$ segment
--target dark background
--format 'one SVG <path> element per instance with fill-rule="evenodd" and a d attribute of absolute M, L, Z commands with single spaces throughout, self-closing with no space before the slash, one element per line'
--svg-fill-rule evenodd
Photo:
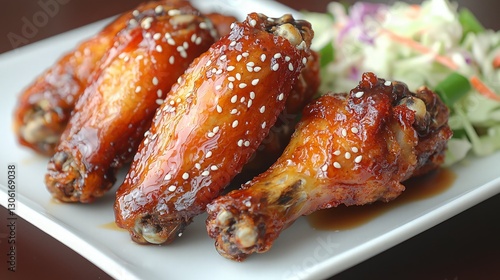
<path fill-rule="evenodd" d="M 331 279 L 444 279 L 452 280 L 475 279 L 500 279 L 500 195 L 496 195 L 484 202 L 362 263 L 332 277 Z M 7 273 L 4 252 L 8 252 L 6 248 L 7 235 L 4 227 L 0 232 L 1 266 L 0 279 L 111 279 L 108 275 L 88 261 L 67 247 L 23 220 L 17 219 L 17 242 L 21 244 L 17 253 L 19 270 L 15 273 Z M 41 10 L 38 0 L 0 0 L 0 53 L 12 50 L 19 43 L 28 44 L 128 10 L 136 6 L 141 0 L 58 0 L 60 9 L 50 17 L 46 24 L 39 28 L 24 41 L 13 44 L 7 34 L 11 33 L 22 34 L 23 18 L 31 20 L 34 14 Z M 500 30 L 500 1 L 465 1 L 455 1 L 472 10 L 486 27 Z M 320 0 L 279 0 L 297 10 L 324 11 L 328 1 Z M 0 207 L 0 220 L 7 221 L 6 208 Z M 395 1 L 368 1 L 390 3 Z M 406 1 L 416 3 L 422 1 Z M 343 1 L 349 3 L 354 1 Z"/>

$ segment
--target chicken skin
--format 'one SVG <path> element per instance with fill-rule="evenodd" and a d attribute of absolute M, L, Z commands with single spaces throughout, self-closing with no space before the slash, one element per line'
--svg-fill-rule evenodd
<path fill-rule="evenodd" d="M 57 143 L 68 122 L 76 102 L 90 83 L 92 74 L 99 67 L 102 57 L 116 42 L 115 37 L 117 33 L 136 21 L 132 11 L 123 14 L 90 39 L 83 41 L 72 51 L 64 55 L 51 67 L 42 74 L 22 92 L 14 112 L 14 130 L 18 138 L 19 143 L 41 154 L 49 156 L 53 155 Z M 156 8 L 160 2 L 150 2 L 138 6 L 135 13 Z"/>
<path fill-rule="evenodd" d="M 151 123 L 156 110 L 163 101 L 171 87 L 188 67 L 191 62 L 213 44 L 217 35 L 209 20 L 203 16 L 186 1 L 164 1 L 141 11 L 134 11 L 134 21 L 126 28 L 119 32 L 115 39 L 117 44 L 105 54 L 103 63 L 95 74 L 94 78 L 76 104 L 71 118 L 49 163 L 45 181 L 48 189 L 54 197 L 62 201 L 73 202 L 77 201 L 87 203 L 104 194 L 113 185 L 117 168 L 131 160 Z"/>
<path fill-rule="evenodd" d="M 361 205 L 379 201 L 391 201 L 405 190 L 401 182 L 413 176 L 422 174 L 438 167 L 443 161 L 446 144 L 452 133 L 447 123 L 448 109 L 435 94 L 426 88 L 421 88 L 415 93 L 409 91 L 404 83 L 386 81 L 377 77 L 372 73 L 364 73 L 358 86 L 346 94 L 330 94 L 320 97 L 304 109 L 303 116 L 284 153 L 267 171 L 245 184 L 241 188 L 219 197 L 207 206 L 207 231 L 214 240 L 216 248 L 221 255 L 229 259 L 241 261 L 254 252 L 262 253 L 268 250 L 282 231 L 299 217 L 320 209 L 334 207 L 341 204 L 350 205 Z"/>
<path fill-rule="evenodd" d="M 222 38 L 194 62 L 182 77 L 180 83 L 173 86 L 140 146 L 124 182 L 118 189 L 115 204 L 115 216 L 117 225 L 128 230 L 133 240 L 139 243 L 159 244 L 172 242 L 197 215 L 205 211 L 205 206 L 217 196 L 241 170 L 273 126 L 310 55 L 309 48 L 313 34 L 309 22 L 295 20 L 289 14 L 279 18 L 269 18 L 262 14 L 252 13 L 242 22 L 233 24 L 230 34 Z"/>

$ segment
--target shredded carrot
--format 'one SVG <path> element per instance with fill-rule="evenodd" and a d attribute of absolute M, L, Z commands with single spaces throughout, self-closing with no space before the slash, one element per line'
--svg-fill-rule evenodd
<path fill-rule="evenodd" d="M 477 92 L 484 96 L 493 100 L 500 101 L 500 96 L 498 95 L 485 84 L 476 76 L 471 76 L 470 81 L 471 85 L 477 90 Z"/>
<path fill-rule="evenodd" d="M 437 62 L 453 70 L 458 70 L 458 65 L 450 58 L 436 53 L 432 50 L 425 46 L 409 38 L 401 36 L 395 33 L 383 28 L 382 33 L 388 36 L 393 40 L 399 43 L 407 46 L 423 54 L 432 54 Z"/>
<path fill-rule="evenodd" d="M 497 69 L 500 68 L 500 54 L 499 54 L 494 58 L 493 63 L 493 68 Z"/>
<path fill-rule="evenodd" d="M 409 6 L 410 9 L 406 13 L 409 18 L 413 19 L 417 19 L 421 14 L 421 6 L 416 4 L 414 4 Z"/>

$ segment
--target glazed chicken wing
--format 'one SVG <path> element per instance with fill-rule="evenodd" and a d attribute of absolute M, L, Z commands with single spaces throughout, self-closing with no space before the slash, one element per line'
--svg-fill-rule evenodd
<path fill-rule="evenodd" d="M 244 22 L 234 24 L 230 34 L 222 38 L 205 53 L 197 59 L 181 78 L 181 82 L 173 86 L 140 147 L 124 182 L 118 189 L 115 204 L 116 223 L 129 231 L 133 240 L 139 243 L 168 243 L 174 240 L 192 220 L 194 216 L 204 212 L 206 204 L 213 200 L 242 168 L 267 134 L 283 108 L 293 86 L 306 62 L 313 33 L 308 22 L 295 20 L 289 14 L 279 18 L 269 18 L 261 14 L 251 13 Z"/>
<path fill-rule="evenodd" d="M 216 247 L 221 256 L 242 262 L 249 254 L 268 251 L 272 244 L 282 231 L 299 217 L 320 209 L 334 207 L 340 204 L 359 205 L 380 201 L 389 201 L 397 197 L 405 189 L 401 182 L 413 176 L 436 168 L 442 163 L 447 142 L 452 133 L 447 123 L 448 110 L 436 95 L 426 88 L 421 88 L 415 93 L 410 92 L 404 83 L 386 81 L 378 78 L 372 73 L 365 73 L 360 84 L 348 94 L 324 95 L 305 108 L 303 116 L 284 153 L 270 169 L 236 190 L 218 198 L 208 205 L 207 231 L 214 240 Z"/>
<path fill-rule="evenodd" d="M 90 84 L 75 106 L 73 114 L 49 163 L 45 180 L 47 187 L 54 197 L 63 201 L 71 201 L 90 202 L 104 194 L 114 183 L 116 169 L 124 163 L 130 161 L 150 124 L 157 108 L 163 101 L 171 87 L 194 59 L 209 48 L 213 44 L 216 33 L 208 19 L 204 17 L 186 1 L 165 1 L 140 12 L 134 12 L 134 22 L 116 35 L 117 44 L 106 53 L 103 63 Z"/>
<path fill-rule="evenodd" d="M 41 75 L 29 86 L 21 94 L 14 112 L 14 130 L 18 138 L 19 143 L 49 157 L 52 155 L 61 135 L 67 124 L 76 102 L 90 82 L 92 73 L 99 68 L 100 62 L 105 53 L 116 43 L 114 39 L 117 33 L 135 21 L 133 13 L 129 11 L 116 19 L 95 36 L 81 43 L 72 51 L 63 56 L 50 68 Z M 159 2 L 152 2 L 138 6 L 136 13 L 157 7 Z"/>

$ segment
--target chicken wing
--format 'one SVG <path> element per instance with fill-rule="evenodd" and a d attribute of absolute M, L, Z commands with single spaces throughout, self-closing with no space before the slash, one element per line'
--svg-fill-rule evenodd
<path fill-rule="evenodd" d="M 269 18 L 261 14 L 253 13 L 248 15 L 244 22 L 234 24 L 229 35 L 222 38 L 194 62 L 182 77 L 179 84 L 174 85 L 141 145 L 123 184 L 118 189 L 115 204 L 116 223 L 129 231 L 133 240 L 139 243 L 168 243 L 174 240 L 192 220 L 194 216 L 204 212 L 206 204 L 213 200 L 242 168 L 267 134 L 282 110 L 293 86 L 306 62 L 313 33 L 308 22 L 295 20 L 289 14 L 279 18 Z"/>
<path fill-rule="evenodd" d="M 34 150 L 39 153 L 49 156 L 53 155 L 57 143 L 68 122 L 76 102 L 90 82 L 92 73 L 99 68 L 100 62 L 105 53 L 117 42 L 114 38 L 119 31 L 134 23 L 136 19 L 133 15 L 157 7 L 160 2 L 151 2 L 138 6 L 134 12 L 125 13 L 108 25 L 96 35 L 80 44 L 72 51 L 63 56 L 50 68 L 42 74 L 29 86 L 20 95 L 17 106 L 14 111 L 13 126 L 18 139 L 19 143 Z"/>
<path fill-rule="evenodd" d="M 210 236 L 215 239 L 215 245 L 219 253 L 226 258 L 242 261 L 251 253 L 268 251 L 280 232 L 301 216 L 309 214 L 319 209 L 333 207 L 340 204 L 359 205 L 371 203 L 378 200 L 389 201 L 397 197 L 405 189 L 401 182 L 415 175 L 434 169 L 442 163 L 447 142 L 452 133 L 447 123 L 448 111 L 446 107 L 435 94 L 426 88 L 421 88 L 415 93 L 410 92 L 404 83 L 386 81 L 378 78 L 372 73 L 365 73 L 359 85 L 348 94 L 324 95 L 305 108 L 302 119 L 284 153 L 270 169 L 236 190 L 219 197 L 207 206 L 207 230 Z"/>
<path fill-rule="evenodd" d="M 106 53 L 103 64 L 95 74 L 94 79 L 76 104 L 73 114 L 49 163 L 45 179 L 48 190 L 59 200 L 70 201 L 90 202 L 104 194 L 114 184 L 116 168 L 131 159 L 150 124 L 156 109 L 163 101 L 171 87 L 194 59 L 209 48 L 213 44 L 216 33 L 208 19 L 203 16 L 186 1 L 165 1 L 141 12 L 134 12 L 135 22 L 120 32 L 115 39 L 118 43 Z"/>

